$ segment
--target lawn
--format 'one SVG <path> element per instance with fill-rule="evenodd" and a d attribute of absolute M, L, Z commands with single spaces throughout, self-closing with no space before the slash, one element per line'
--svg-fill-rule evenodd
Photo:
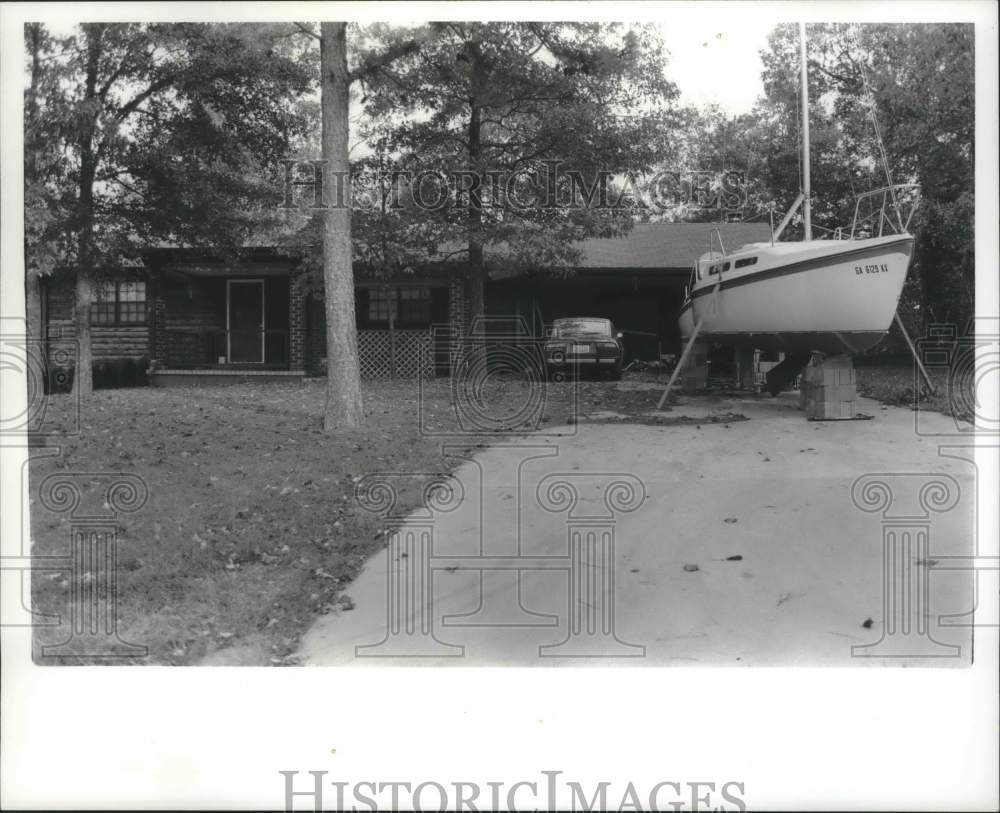
<path fill-rule="evenodd" d="M 123 660 L 127 663 L 186 664 L 209 663 L 290 664 L 300 637 L 320 613 L 351 612 L 350 584 L 368 557 L 384 545 L 381 518 L 363 511 L 355 499 L 356 484 L 366 473 L 446 472 L 460 461 L 442 455 L 441 442 L 482 447 L 502 433 L 563 426 L 575 420 L 670 420 L 655 412 L 664 375 L 629 375 L 620 387 L 608 382 L 551 383 L 538 390 L 514 379 L 489 380 L 484 390 L 458 393 L 470 423 L 459 424 L 452 406 L 452 387 L 447 378 L 429 382 L 420 390 L 415 382 L 368 382 L 364 389 L 366 427 L 358 432 L 327 435 L 320 430 L 325 381 L 166 389 L 99 390 L 82 406 L 79 435 L 60 439 L 58 456 L 52 448 L 34 449 L 31 469 L 33 553 L 62 556 L 68 551 L 69 520 L 42 507 L 35 492 L 44 477 L 53 472 L 127 472 L 141 476 L 149 488 L 148 504 L 121 520 L 118 571 L 118 629 L 124 641 L 148 647 L 148 657 Z M 912 406 L 913 380 L 909 367 L 858 367 L 858 392 L 894 405 Z M 73 579 L 92 576 L 67 572 L 38 573 L 32 583 L 35 609 L 67 615 Z M 73 401 L 67 396 L 51 396 L 46 421 L 49 426 L 72 423 Z M 405 483 L 397 510 L 417 506 L 424 483 L 417 476 Z M 921 408 L 950 411 L 947 384 L 941 379 L 936 397 L 922 397 Z M 66 627 L 36 628 L 36 643 L 56 643 L 67 637 Z"/>
<path fill-rule="evenodd" d="M 951 379 L 947 368 L 931 367 L 928 371 L 935 390 L 931 393 L 919 375 L 915 381 L 913 363 L 898 362 L 894 363 L 867 364 L 863 363 L 856 366 L 858 394 L 877 400 L 883 404 L 907 407 L 947 414 L 972 422 L 975 409 L 974 376 L 966 375 Z"/>
<path fill-rule="evenodd" d="M 444 472 L 458 461 L 441 456 L 442 441 L 484 445 L 500 431 L 566 424 L 581 409 L 629 412 L 653 409 L 660 394 L 654 390 L 617 390 L 609 383 L 551 384 L 535 394 L 519 381 L 498 381 L 466 399 L 466 414 L 477 416 L 477 436 L 430 436 L 419 427 L 438 433 L 458 432 L 448 379 L 428 382 L 421 399 L 415 382 L 367 383 L 364 393 L 367 426 L 359 432 L 328 435 L 320 431 L 325 381 L 167 389 L 125 389 L 98 391 L 82 406 L 80 435 L 61 439 L 59 456 L 44 456 L 53 449 L 34 449 L 31 469 L 33 550 L 36 555 L 64 555 L 68 548 L 69 520 L 42 507 L 35 492 L 44 477 L 53 472 L 131 472 L 147 483 L 150 497 L 141 511 L 121 517 L 117 596 L 121 639 L 147 647 L 149 656 L 124 663 L 195 664 L 203 662 L 288 663 L 301 635 L 320 613 L 350 611 L 349 585 L 367 558 L 383 545 L 381 519 L 360 509 L 354 497 L 356 482 L 371 472 Z M 66 614 L 75 576 L 69 572 L 39 573 L 33 580 L 33 600 L 37 610 Z M 48 425 L 71 424 L 73 401 L 67 396 L 52 396 L 46 418 Z M 418 504 L 422 491 L 417 477 L 401 493 L 400 509 Z M 36 644 L 65 640 L 66 628 L 36 628 Z M 523 411 L 524 404 L 540 406 L 541 415 Z"/>

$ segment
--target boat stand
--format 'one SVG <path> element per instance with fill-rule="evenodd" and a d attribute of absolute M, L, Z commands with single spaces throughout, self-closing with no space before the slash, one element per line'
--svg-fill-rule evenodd
<path fill-rule="evenodd" d="M 690 355 L 704 322 L 708 315 L 707 308 L 701 318 L 697 321 L 677 363 L 673 371 L 665 389 L 657 405 L 657 410 L 661 410 L 666 402 L 672 388 L 684 367 Z M 721 287 L 721 278 L 714 286 L 710 296 L 713 307 L 715 306 L 715 297 Z"/>
<path fill-rule="evenodd" d="M 910 337 L 897 311 L 895 315 L 895 321 L 901 332 L 907 344 L 924 381 L 926 384 L 931 395 L 935 395 L 935 388 L 928 373 L 922 363 L 913 342 Z"/>
<path fill-rule="evenodd" d="M 695 326 L 689 339 L 674 369 L 663 393 L 657 405 L 656 409 L 661 411 L 669 396 L 670 392 L 686 363 L 696 342 L 703 323 L 705 319 L 704 314 Z"/>

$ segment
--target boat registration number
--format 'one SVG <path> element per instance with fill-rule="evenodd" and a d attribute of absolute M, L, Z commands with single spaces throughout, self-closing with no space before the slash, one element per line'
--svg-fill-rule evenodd
<path fill-rule="evenodd" d="M 879 264 L 860 266 L 854 266 L 855 275 L 871 274 L 875 274 L 887 272 L 889 271 L 887 264 Z"/>
<path fill-rule="evenodd" d="M 576 344 L 572 346 L 572 353 L 587 353 L 591 352 L 590 346 L 585 344 Z"/>

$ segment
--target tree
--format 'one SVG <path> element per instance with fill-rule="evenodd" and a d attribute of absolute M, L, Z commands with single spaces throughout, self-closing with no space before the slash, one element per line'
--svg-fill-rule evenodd
<path fill-rule="evenodd" d="M 25 226 L 24 235 L 26 332 L 29 339 L 37 343 L 42 337 L 41 280 L 54 272 L 65 252 L 65 235 L 60 226 L 66 215 L 58 193 L 64 181 L 64 165 L 57 140 L 47 131 L 46 122 L 66 112 L 58 109 L 62 101 L 58 91 L 63 72 L 58 64 L 52 62 L 60 43 L 53 39 L 41 23 L 28 23 L 24 29 L 29 81 L 24 94 L 25 141 L 24 146 L 24 186 Z"/>
<path fill-rule="evenodd" d="M 670 137 L 676 129 L 675 88 L 664 76 L 665 54 L 651 27 L 555 23 L 454 23 L 431 25 L 431 37 L 418 49 L 387 66 L 367 82 L 365 102 L 369 114 L 389 120 L 384 137 L 399 169 L 407 171 L 413 184 L 405 191 L 427 201 L 428 192 L 445 205 L 425 206 L 422 218 L 401 218 L 399 224 L 410 236 L 397 244 L 410 246 L 415 257 L 462 258 L 465 262 L 471 316 L 483 314 L 485 278 L 490 265 L 502 265 L 508 270 L 571 268 L 579 253 L 572 245 L 587 236 L 614 236 L 630 229 L 636 204 L 614 185 L 648 170 L 655 160 L 670 156 Z M 369 30 L 368 35 L 374 42 L 389 36 L 389 28 Z"/>
<path fill-rule="evenodd" d="M 856 194 L 886 185 L 886 175 L 877 149 L 865 80 L 870 88 L 893 183 L 919 183 L 923 199 L 910 228 L 916 239 L 911 278 L 904 290 L 901 315 L 917 313 L 922 320 L 964 322 L 973 312 L 974 270 L 974 91 L 973 26 L 955 24 L 855 25 L 809 25 L 810 106 L 814 187 L 814 224 L 827 229 L 850 223 Z M 778 200 L 781 189 L 796 190 L 794 130 L 781 127 L 780 120 L 794 122 L 796 113 L 798 35 L 793 26 L 779 26 L 770 39 L 769 50 L 763 53 L 765 97 L 754 112 L 759 126 L 771 133 L 765 180 Z"/>
<path fill-rule="evenodd" d="M 75 325 L 79 351 L 74 386 L 81 395 L 92 391 L 90 313 L 95 282 L 124 258 L 137 256 L 140 249 L 157 240 L 234 249 L 259 223 L 260 202 L 271 197 L 276 204 L 281 189 L 270 174 L 287 151 L 289 141 L 304 125 L 293 104 L 309 88 L 311 72 L 271 26 L 202 24 L 87 24 L 61 42 L 44 70 L 60 73 L 52 103 L 27 120 L 35 137 L 49 140 L 63 150 L 65 168 L 48 210 L 48 235 L 62 232 L 72 238 L 64 245 L 60 262 L 75 269 Z"/>
<path fill-rule="evenodd" d="M 323 429 L 328 432 L 362 425 L 364 418 L 358 359 L 351 233 L 351 193 L 349 157 L 349 107 L 351 78 L 347 64 L 346 23 L 323 22 L 321 26 L 322 154 L 338 198 L 323 214 L 323 257 L 327 352 L 327 390 Z"/>
<path fill-rule="evenodd" d="M 365 82 L 395 60 L 417 49 L 422 36 L 404 37 L 397 33 L 386 37 L 373 48 L 362 43 L 354 52 L 350 66 L 347 44 L 347 22 L 321 23 L 319 35 L 307 25 L 296 23 L 298 31 L 319 42 L 322 122 L 321 149 L 324 168 L 324 183 L 329 199 L 320 213 L 296 231 L 290 242 L 302 249 L 314 244 L 316 230 L 321 232 L 322 270 L 326 323 L 327 365 L 327 389 L 323 420 L 324 432 L 358 428 L 365 421 L 358 358 L 353 267 L 354 243 L 352 236 L 352 179 L 349 144 L 351 87 L 354 82 Z"/>

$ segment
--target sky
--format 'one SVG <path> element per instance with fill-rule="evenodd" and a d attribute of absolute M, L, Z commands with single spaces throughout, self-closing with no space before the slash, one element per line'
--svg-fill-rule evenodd
<path fill-rule="evenodd" d="M 713 23 L 703 15 L 685 14 L 658 23 L 664 42 L 670 53 L 668 76 L 682 92 L 681 102 L 697 105 L 716 104 L 731 115 L 749 112 L 761 91 L 759 51 L 766 46 L 767 36 L 776 23 L 772 20 L 755 21 L 744 16 Z M 45 22 L 53 33 L 64 35 L 71 33 L 75 25 L 71 19 L 50 19 Z"/>
<path fill-rule="evenodd" d="M 756 22 L 743 18 L 736 22 L 723 21 L 714 24 L 709 20 L 688 18 L 659 24 L 664 42 L 671 55 L 667 70 L 668 76 L 680 89 L 683 102 L 697 105 L 718 104 L 727 114 L 734 115 L 750 111 L 756 98 L 762 94 L 760 50 L 766 48 L 768 35 L 776 23 L 772 20 Z"/>

